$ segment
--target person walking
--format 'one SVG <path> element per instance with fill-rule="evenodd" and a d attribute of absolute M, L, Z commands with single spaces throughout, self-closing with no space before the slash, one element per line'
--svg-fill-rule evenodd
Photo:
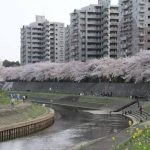
<path fill-rule="evenodd" d="M 143 110 L 142 106 L 141 105 L 139 109 L 140 113 L 141 115 L 143 111 Z"/>
<path fill-rule="evenodd" d="M 15 99 L 13 98 L 11 98 L 11 109 L 15 108 L 14 107 Z"/>

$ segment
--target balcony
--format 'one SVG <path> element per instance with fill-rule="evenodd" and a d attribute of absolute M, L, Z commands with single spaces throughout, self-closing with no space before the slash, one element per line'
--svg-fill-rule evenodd
<path fill-rule="evenodd" d="M 123 0 L 122 3 L 126 3 L 131 1 L 130 0 Z"/>
<path fill-rule="evenodd" d="M 139 21 L 144 21 L 144 19 L 145 18 L 141 17 L 140 16 Z"/>
<path fill-rule="evenodd" d="M 139 3 L 140 5 L 144 5 L 146 3 L 144 1 L 140 1 Z"/>
<path fill-rule="evenodd" d="M 96 43 L 100 41 L 99 39 L 88 39 L 88 42 L 92 43 Z"/>
<path fill-rule="evenodd" d="M 117 33 L 110 33 L 110 37 L 115 37 L 113 38 L 117 37 Z"/>
<path fill-rule="evenodd" d="M 101 29 L 97 27 L 87 27 L 87 30 L 94 31 L 99 31 Z"/>
<path fill-rule="evenodd" d="M 87 45 L 87 48 L 92 49 L 100 49 L 100 46 L 92 45 Z"/>
<path fill-rule="evenodd" d="M 111 21 L 110 24 L 110 25 L 118 27 L 116 26 L 118 26 L 118 22 Z"/>
<path fill-rule="evenodd" d="M 92 37 L 93 37 L 101 36 L 101 34 L 100 34 L 96 32 L 97 33 L 87 33 L 87 36 Z"/>
<path fill-rule="evenodd" d="M 112 45 L 110 45 L 110 49 L 116 49 L 117 51 L 117 44 L 116 46 Z M 111 55 L 113 52 L 113 51 L 111 51 Z M 116 54 L 118 52 L 114 52 Z"/>
<path fill-rule="evenodd" d="M 99 18 L 99 16 L 95 15 L 87 15 L 88 20 L 89 19 L 93 18 L 91 19 L 95 18 Z"/>
<path fill-rule="evenodd" d="M 127 37 L 125 36 L 121 37 L 120 39 L 123 41 L 127 40 Z"/>
<path fill-rule="evenodd" d="M 145 40 L 141 41 L 140 40 L 139 45 L 143 45 L 145 42 L 143 41 Z"/>
<path fill-rule="evenodd" d="M 97 55 L 97 50 L 93 50 L 95 51 L 89 51 L 88 50 L 87 55 Z"/>
<path fill-rule="evenodd" d="M 127 49 L 128 48 L 127 44 L 122 44 L 121 47 L 123 49 Z"/>
<path fill-rule="evenodd" d="M 128 4 L 124 5 L 123 9 L 125 9 L 123 10 L 129 9 L 130 5 L 131 4 Z"/>
<path fill-rule="evenodd" d="M 97 25 L 101 23 L 97 21 L 88 21 L 88 25 L 93 25 L 97 24 Z"/>
<path fill-rule="evenodd" d="M 140 9 L 139 11 L 140 13 L 144 13 L 145 12 L 143 8 L 143 10 Z"/>
<path fill-rule="evenodd" d="M 145 34 L 144 33 L 140 33 L 139 35 L 140 37 L 144 37 Z"/>
<path fill-rule="evenodd" d="M 111 46 L 110 48 L 110 55 L 117 55 L 117 48 L 116 51 L 111 51 Z"/>
<path fill-rule="evenodd" d="M 117 40 L 113 39 L 110 39 L 110 43 L 117 43 Z"/>

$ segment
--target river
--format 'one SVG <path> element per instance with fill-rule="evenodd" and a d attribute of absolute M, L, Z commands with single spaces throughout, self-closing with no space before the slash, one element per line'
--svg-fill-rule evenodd
<path fill-rule="evenodd" d="M 85 112 L 80 109 L 74 109 L 65 107 L 61 107 L 55 106 L 54 108 L 56 113 L 55 122 L 52 126 L 42 131 L 23 138 L 20 138 L 5 142 L 1 142 L 0 145 L 0 150 L 69 150 L 77 144 L 90 140 L 106 136 L 112 133 L 117 132 L 118 132 L 128 126 L 127 121 L 124 116 L 118 115 L 109 115 L 101 114 L 103 115 L 88 113 L 90 112 Z"/>

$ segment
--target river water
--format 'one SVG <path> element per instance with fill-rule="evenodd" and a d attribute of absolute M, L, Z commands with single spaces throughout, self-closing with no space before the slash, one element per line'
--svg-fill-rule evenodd
<path fill-rule="evenodd" d="M 88 112 L 83 111 L 79 109 L 73 109 L 71 108 L 59 107 L 58 106 L 54 108 L 56 112 L 55 123 L 50 127 L 49 128 L 35 134 L 22 138 L 0 143 L 0 150 L 69 150 L 77 144 L 90 140 L 106 136 L 112 133 L 117 132 L 127 127 L 127 121 L 123 116 L 119 115 L 111 115 L 113 116 L 103 114 L 101 115 L 97 114 L 93 114 Z"/>

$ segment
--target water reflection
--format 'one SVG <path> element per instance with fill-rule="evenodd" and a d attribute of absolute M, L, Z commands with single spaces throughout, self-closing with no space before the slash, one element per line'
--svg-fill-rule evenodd
<path fill-rule="evenodd" d="M 113 116 L 107 115 L 101 115 L 91 114 L 87 112 L 84 112 L 80 110 L 73 111 L 70 109 L 62 107 L 56 107 L 55 109 L 57 110 L 56 119 L 55 124 L 51 127 L 43 131 L 27 137 L 6 142 L 2 143 L 0 143 L 0 150 L 66 150 L 75 145 L 81 142 L 82 142 L 105 136 L 117 130 L 118 131 L 123 129 L 127 127 L 127 122 L 125 118 L 121 116 L 117 115 Z"/>

